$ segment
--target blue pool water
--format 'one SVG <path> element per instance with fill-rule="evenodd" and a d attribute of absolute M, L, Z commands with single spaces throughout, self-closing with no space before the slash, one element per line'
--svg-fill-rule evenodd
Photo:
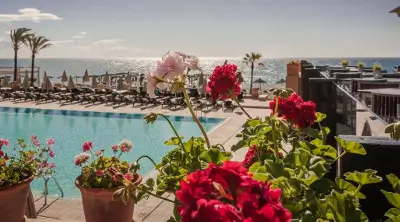
<path fill-rule="evenodd" d="M 94 142 L 95 150 L 105 148 L 110 155 L 112 145 L 117 144 L 123 139 L 127 139 L 133 142 L 134 146 L 131 152 L 126 155 L 123 155 L 123 159 L 133 162 L 140 156 L 145 154 L 153 157 L 155 161 L 159 161 L 165 153 L 169 151 L 172 147 L 164 145 L 164 141 L 174 135 L 167 122 L 161 118 L 153 124 L 147 124 L 143 119 L 143 114 L 106 113 L 58 110 L 50 110 L 0 107 L 0 138 L 7 138 L 14 145 L 19 137 L 29 141 L 30 135 L 35 134 L 44 143 L 47 138 L 55 138 L 55 144 L 54 149 L 56 153 L 54 160 L 56 164 L 56 170 L 55 177 L 59 182 L 64 191 L 66 196 L 77 196 L 79 193 L 74 184 L 74 180 L 80 172 L 80 168 L 74 166 L 74 157 L 81 152 L 83 142 L 89 140 Z M 200 136 L 201 132 L 191 117 L 175 116 L 168 116 L 180 134 L 186 138 L 193 136 Z M 206 130 L 209 131 L 221 123 L 223 119 L 217 118 L 199 118 Z M 145 160 L 141 162 L 141 173 L 144 174 L 151 172 L 153 168 L 151 164 Z M 34 191 L 43 191 L 43 180 L 39 178 L 33 182 L 32 187 Z M 51 180 L 49 184 L 51 194 L 58 194 L 56 187 Z"/>

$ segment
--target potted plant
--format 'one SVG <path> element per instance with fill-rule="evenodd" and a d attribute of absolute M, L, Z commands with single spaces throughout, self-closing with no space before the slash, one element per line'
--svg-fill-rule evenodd
<path fill-rule="evenodd" d="M 357 65 L 358 70 L 361 72 L 363 72 L 364 66 L 365 68 L 365 63 L 361 62 L 358 62 Z"/>
<path fill-rule="evenodd" d="M 287 75 L 298 75 L 296 76 L 300 75 L 301 70 L 300 61 L 296 60 L 291 60 L 291 61 L 287 63 Z"/>
<path fill-rule="evenodd" d="M 349 66 L 349 61 L 347 60 L 343 60 L 342 59 L 341 64 L 344 70 L 345 69 Z"/>
<path fill-rule="evenodd" d="M 35 176 L 38 177 L 51 175 L 54 172 L 55 164 L 50 162 L 50 158 L 54 157 L 55 153 L 51 147 L 55 144 L 53 139 L 47 139 L 47 144 L 43 147 L 36 137 L 37 136 L 31 136 L 31 144 L 26 144 L 24 140 L 19 139 L 17 145 L 12 147 L 7 139 L 0 139 L 0 213 L 2 222 L 20 222 L 24 221 L 24 216 L 31 183 Z"/>
<path fill-rule="evenodd" d="M 382 68 L 381 64 L 377 63 L 375 63 L 373 64 L 373 68 L 374 78 L 377 79 L 382 79 L 383 77 L 381 73 L 382 72 Z"/>
<path fill-rule="evenodd" d="M 84 151 L 75 157 L 75 165 L 81 167 L 81 174 L 76 178 L 75 183 L 76 187 L 80 190 L 82 198 L 84 214 L 86 222 L 107 222 L 111 221 L 128 222 L 132 221 L 137 186 L 142 182 L 142 176 L 137 172 L 138 168 L 134 165 L 120 159 L 121 155 L 130 151 L 133 146 L 132 142 L 128 140 L 122 140 L 119 145 L 114 145 L 108 150 L 99 150 L 93 151 L 93 143 L 89 141 L 83 143 L 82 150 Z M 104 154 L 109 151 L 114 153 L 109 157 Z"/>
<path fill-rule="evenodd" d="M 150 178 L 144 183 L 139 185 L 137 199 L 155 196 L 174 204 L 173 216 L 168 221 L 288 221 L 292 220 L 307 221 L 367 221 L 365 214 L 360 210 L 358 202 L 363 196 L 359 189 L 371 183 L 376 183 L 382 180 L 372 169 L 362 172 L 350 172 L 344 177 L 331 181 L 324 177 L 335 162 L 347 153 L 365 155 L 365 149 L 358 143 L 337 139 L 338 143 L 345 151 L 338 155 L 336 149 L 325 142 L 330 130 L 321 124 L 326 115 L 316 112 L 316 105 L 310 101 L 305 101 L 291 90 L 285 89 L 272 90 L 275 98 L 270 104 L 272 114 L 262 118 L 252 118 L 238 102 L 238 106 L 248 118 L 241 133 L 236 136 L 241 140 L 230 148 L 234 152 L 242 148 L 248 149 L 243 162 L 230 161 L 231 155 L 222 144 L 212 144 L 193 110 L 185 88 L 187 72 L 179 74 L 167 81 L 162 77 L 157 78 L 154 84 L 163 83 L 171 84 L 174 91 L 183 92 L 188 108 L 204 137 L 193 137 L 186 139 L 180 135 L 167 117 L 159 113 L 151 113 L 145 116 L 147 123 L 153 123 L 160 117 L 165 118 L 175 135 L 164 144 L 175 147 L 163 157 L 161 162 L 155 165 L 158 172 L 157 179 Z M 209 81 L 207 90 L 213 100 L 222 99 L 231 99 L 237 102 L 236 95 L 237 89 L 240 85 L 234 75 L 235 64 L 226 64 L 216 67 Z M 164 193 L 171 193 L 175 199 L 163 199 Z M 292 149 L 288 151 L 283 148 L 283 143 L 291 145 Z M 166 74 L 161 72 L 160 75 L 167 76 L 175 72 L 171 71 Z M 180 67 L 180 63 L 169 67 Z M 168 63 L 168 61 L 162 61 L 158 64 Z M 139 160 L 136 165 L 140 166 Z"/>

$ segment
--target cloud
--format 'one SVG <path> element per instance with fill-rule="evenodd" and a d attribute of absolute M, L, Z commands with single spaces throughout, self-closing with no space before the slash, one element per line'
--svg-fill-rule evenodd
<path fill-rule="evenodd" d="M 93 44 L 96 45 L 114 45 L 120 43 L 124 41 L 123 39 L 105 39 L 103 40 L 99 40 L 94 42 Z"/>
<path fill-rule="evenodd" d="M 74 40 L 58 40 L 54 41 L 50 41 L 50 43 L 54 45 L 58 45 L 70 43 L 74 43 Z"/>
<path fill-rule="evenodd" d="M 87 33 L 88 32 L 80 32 L 76 35 L 72 36 L 72 39 L 80 39 L 85 38 L 85 37 Z"/>
<path fill-rule="evenodd" d="M 71 39 L 81 39 L 85 37 L 84 35 L 76 35 L 71 37 L 73 38 Z"/>
<path fill-rule="evenodd" d="M 7 36 L 8 35 L 12 32 L 9 30 L 8 30 L 4 32 Z"/>
<path fill-rule="evenodd" d="M 109 50 L 116 51 L 124 51 L 129 50 L 129 48 L 122 46 L 115 46 L 113 47 Z"/>
<path fill-rule="evenodd" d="M 24 21 L 31 21 L 38 22 L 44 20 L 61 20 L 61 18 L 56 15 L 49 13 L 43 13 L 39 10 L 34 8 L 25 8 L 18 10 L 19 14 L 0 14 L 0 22 Z"/>

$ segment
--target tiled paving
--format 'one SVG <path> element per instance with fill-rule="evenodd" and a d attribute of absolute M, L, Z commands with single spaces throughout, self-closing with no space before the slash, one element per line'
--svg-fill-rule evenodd
<path fill-rule="evenodd" d="M 62 198 L 58 199 L 50 198 L 48 201 L 48 206 L 43 206 L 44 202 L 43 198 L 35 197 L 35 205 L 38 212 L 38 219 L 27 219 L 31 222 L 52 222 L 56 221 L 75 222 L 80 222 L 84 221 L 84 217 L 82 207 L 82 203 L 80 199 L 76 199 Z M 164 114 L 175 115 L 190 115 L 188 109 L 171 110 L 166 108 L 156 107 L 147 107 L 149 108 L 126 106 L 117 107 L 110 105 L 100 105 L 90 106 L 78 104 L 71 104 L 61 105 L 58 103 L 50 103 L 38 104 L 31 102 L 0 101 L 0 106 L 19 107 L 30 107 L 46 109 L 57 109 L 106 112 L 139 113 L 160 112 Z M 247 118 L 238 108 L 234 111 L 221 109 L 204 113 L 200 111 L 196 111 L 197 116 L 221 117 L 227 120 L 209 134 L 210 139 L 213 144 L 219 143 L 224 145 L 227 150 L 238 141 L 235 136 Z M 171 215 L 173 206 L 169 203 L 155 198 L 151 198 L 140 202 L 135 206 L 134 217 L 134 221 L 153 221 L 157 222 L 166 221 Z M 384 125 L 377 120 L 374 120 L 368 112 L 359 111 L 357 114 L 357 135 L 361 135 L 363 124 L 368 119 L 374 136 L 388 136 L 383 133 Z M 267 115 L 271 112 L 267 108 L 268 102 L 248 99 L 242 105 L 248 107 L 260 107 L 258 108 L 246 108 L 250 115 L 254 117 L 258 116 L 262 117 Z M 247 150 L 243 149 L 234 153 L 234 159 L 241 159 Z"/>

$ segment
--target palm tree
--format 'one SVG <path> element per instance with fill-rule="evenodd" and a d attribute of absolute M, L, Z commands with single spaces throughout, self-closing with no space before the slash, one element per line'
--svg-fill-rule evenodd
<path fill-rule="evenodd" d="M 10 31 L 10 37 L 11 41 L 14 51 L 14 72 L 13 81 L 16 81 L 17 79 L 18 53 L 18 51 L 20 48 L 21 44 L 25 44 L 26 46 L 29 37 L 31 36 L 31 32 L 30 34 L 31 29 L 25 28 L 17 28 L 19 29 L 14 29 Z"/>
<path fill-rule="evenodd" d="M 32 60 L 31 67 L 31 86 L 33 86 L 34 80 L 34 74 L 35 58 L 37 54 L 38 54 L 40 50 L 50 47 L 52 45 L 48 39 L 43 36 L 39 36 L 31 35 L 32 36 L 28 39 L 28 43 L 31 50 L 32 56 L 31 55 Z"/>
<path fill-rule="evenodd" d="M 250 94 L 251 92 L 253 82 L 254 64 L 259 60 L 262 58 L 262 54 L 254 52 L 249 53 L 251 54 L 247 53 L 246 52 L 244 59 L 243 57 L 243 61 L 246 65 L 250 65 L 251 71 L 251 75 L 250 90 Z M 262 63 L 258 63 L 259 67 L 260 66 L 264 65 Z"/>

